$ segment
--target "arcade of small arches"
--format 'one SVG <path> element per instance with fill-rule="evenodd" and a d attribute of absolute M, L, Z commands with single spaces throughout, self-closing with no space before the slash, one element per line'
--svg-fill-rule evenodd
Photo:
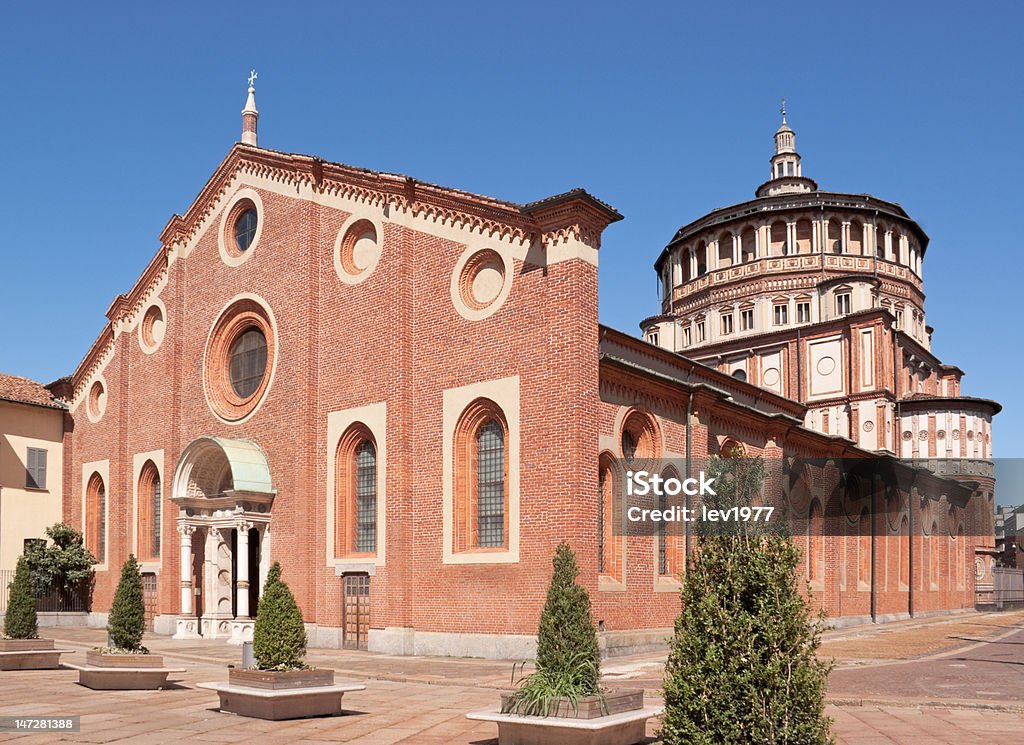
<path fill-rule="evenodd" d="M 923 251 L 917 239 L 896 223 L 856 215 L 826 212 L 812 215 L 804 214 L 712 230 L 691 237 L 669 254 L 662 265 L 662 281 L 668 298 L 672 288 L 685 284 L 710 272 L 750 263 L 761 259 L 791 256 L 825 254 L 872 257 L 908 268 L 919 280 L 922 272 Z"/>

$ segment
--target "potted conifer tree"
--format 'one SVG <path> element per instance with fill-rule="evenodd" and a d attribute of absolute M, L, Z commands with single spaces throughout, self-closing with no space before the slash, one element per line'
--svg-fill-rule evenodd
<path fill-rule="evenodd" d="M 61 653 L 67 650 L 55 649 L 53 640 L 38 638 L 36 601 L 30 578 L 30 571 L 25 557 L 20 557 L 17 563 L 14 580 L 10 583 L 7 609 L 4 618 L 4 630 L 0 642 L 0 670 L 53 669 L 59 667 Z"/>
<path fill-rule="evenodd" d="M 553 561 L 553 572 L 539 624 L 537 655 L 534 671 L 517 681 L 514 691 L 502 695 L 500 710 L 467 714 L 470 719 L 497 722 L 500 742 L 554 744 L 596 742 L 606 745 L 630 745 L 645 740 L 646 720 L 660 711 L 658 707 L 644 707 L 643 689 L 603 690 L 600 685 L 600 654 L 588 591 L 577 583 L 578 569 L 574 553 L 568 543 L 563 542 L 557 548 Z"/>
<path fill-rule="evenodd" d="M 305 662 L 307 639 L 302 614 L 289 587 L 281 578 L 281 567 L 276 561 L 269 571 L 260 600 L 254 629 L 253 648 L 256 665 L 250 669 L 229 667 L 229 683 L 201 683 L 198 687 L 219 691 L 221 711 L 259 718 L 277 720 L 341 714 L 341 697 L 346 692 L 366 689 L 362 684 L 335 684 L 333 669 L 311 668 Z"/>
<path fill-rule="evenodd" d="M 107 628 L 109 647 L 89 650 L 86 654 L 86 666 L 72 666 L 80 671 L 79 683 L 87 687 L 104 690 L 121 689 L 157 689 L 166 685 L 168 673 L 184 671 L 179 668 L 165 668 L 161 655 L 152 655 L 142 643 L 145 626 L 145 611 L 142 581 L 139 566 L 133 554 L 124 564 L 109 616 Z"/>

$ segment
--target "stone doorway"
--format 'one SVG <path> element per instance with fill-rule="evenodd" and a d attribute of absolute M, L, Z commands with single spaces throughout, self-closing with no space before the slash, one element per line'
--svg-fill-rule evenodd
<path fill-rule="evenodd" d="M 271 508 L 275 496 L 265 455 L 258 445 L 248 441 L 204 437 L 193 441 L 183 452 L 176 468 L 171 499 L 179 508 L 178 529 L 180 535 L 181 599 L 175 638 L 220 638 L 239 644 L 252 638 L 256 603 L 269 568 Z"/>

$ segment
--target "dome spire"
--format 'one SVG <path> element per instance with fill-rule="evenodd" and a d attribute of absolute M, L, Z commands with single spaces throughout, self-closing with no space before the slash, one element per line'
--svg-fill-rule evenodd
<path fill-rule="evenodd" d="M 242 112 L 243 124 L 241 142 L 248 145 L 257 146 L 257 122 L 259 114 L 256 108 L 255 99 L 255 91 L 254 84 L 259 75 L 255 70 L 251 70 L 248 80 L 248 95 L 245 107 Z"/>
<path fill-rule="evenodd" d="M 817 190 L 816 182 L 802 175 L 801 157 L 795 147 L 795 132 L 787 123 L 786 101 L 783 97 L 779 111 L 782 121 L 774 136 L 775 152 L 771 159 L 769 180 L 757 189 L 757 196 L 768 196 L 780 193 L 805 192 Z"/>

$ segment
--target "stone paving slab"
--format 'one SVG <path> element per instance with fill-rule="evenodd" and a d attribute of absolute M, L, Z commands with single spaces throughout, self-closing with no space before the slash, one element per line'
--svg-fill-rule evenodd
<path fill-rule="evenodd" d="M 310 650 L 310 663 L 337 669 L 340 676 L 366 679 L 367 690 L 346 694 L 344 716 L 288 722 L 253 720 L 218 712 L 216 695 L 193 687 L 199 681 L 226 679 L 226 664 L 240 662 L 240 649 L 217 642 L 177 642 L 164 637 L 147 637 L 145 644 L 187 669 L 179 685 L 165 691 L 93 691 L 78 686 L 73 670 L 0 672 L 0 715 L 82 715 L 82 732 L 54 735 L 0 734 L 0 741 L 32 742 L 167 743 L 186 740 L 201 743 L 311 743 L 340 742 L 372 745 L 496 745 L 496 724 L 466 720 L 466 712 L 497 706 L 498 688 L 508 688 L 512 663 L 485 660 L 390 657 L 346 650 Z M 989 625 L 1003 627 L 1004 639 L 979 645 L 963 639 L 961 650 L 893 664 L 871 659 L 867 665 L 834 671 L 829 692 L 846 705 L 829 705 L 839 745 L 910 745 L 942 743 L 998 745 L 1021 742 L 1024 731 L 1024 710 L 1012 710 L 1024 693 L 1018 682 L 1024 661 L 1024 631 L 1015 630 L 1010 614 L 1003 614 Z M 654 691 L 659 687 L 664 654 L 607 659 L 605 684 L 643 685 Z M 105 638 L 101 629 L 52 629 L 52 635 L 80 651 L 65 658 L 73 663 Z M 878 627 L 843 631 L 845 637 L 873 645 L 879 634 Z M 935 637 L 941 619 L 905 625 L 899 634 L 913 634 L 916 627 Z M 657 720 L 648 725 L 649 742 L 655 742 Z M 969 623 L 986 623 L 991 614 L 976 614 Z M 956 708 L 962 705 L 995 706 L 1002 710 Z M 926 686 L 928 696 L 914 696 L 920 686 Z"/>

